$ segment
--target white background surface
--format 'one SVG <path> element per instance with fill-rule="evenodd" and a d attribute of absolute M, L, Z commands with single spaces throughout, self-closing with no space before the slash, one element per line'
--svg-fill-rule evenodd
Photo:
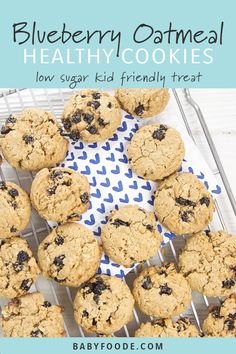
<path fill-rule="evenodd" d="M 236 89 L 191 89 L 190 91 L 193 97 L 200 106 L 214 142 L 232 189 L 232 190 L 236 198 Z"/>

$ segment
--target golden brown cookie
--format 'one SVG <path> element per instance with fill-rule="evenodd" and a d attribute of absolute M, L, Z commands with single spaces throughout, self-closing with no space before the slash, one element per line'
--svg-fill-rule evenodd
<path fill-rule="evenodd" d="M 122 88 L 116 90 L 115 96 L 119 102 L 122 108 L 123 109 L 132 115 L 137 116 L 142 118 L 149 117 L 156 115 L 162 112 L 165 108 L 169 100 L 169 94 L 168 89 L 152 88 L 139 88 L 135 89 L 131 88 L 131 89 Z"/>
<path fill-rule="evenodd" d="M 91 231 L 83 225 L 74 223 L 67 223 L 54 228 L 53 231 L 39 244 L 38 255 L 39 265 L 45 278 L 51 278 L 63 285 L 75 287 L 81 285 L 81 283 L 89 280 L 96 272 L 99 266 L 101 254 L 101 251 L 97 241 Z"/>
<path fill-rule="evenodd" d="M 80 138 L 85 141 L 90 142 L 104 141 L 113 135 L 121 123 L 121 114 L 120 107 L 115 97 L 111 96 L 107 93 L 99 90 L 86 89 L 80 91 L 71 97 L 65 106 L 61 119 L 65 129 L 69 134 L 70 138 L 75 141 L 79 140 Z"/>
<path fill-rule="evenodd" d="M 52 221 L 63 222 L 72 222 L 80 219 L 80 215 L 88 209 L 90 196 L 89 191 L 90 190 L 87 178 L 83 175 L 68 168 L 57 167 L 59 168 L 48 169 L 44 169 L 38 172 L 32 184 L 31 193 L 31 198 L 32 204 L 41 217 Z"/>
<path fill-rule="evenodd" d="M 180 270 L 188 281 L 192 289 L 197 291 L 207 296 L 229 296 L 236 288 L 236 237 L 229 234 L 223 231 L 211 232 L 206 231 L 198 233 L 189 238 L 182 253 L 179 258 L 179 262 Z"/>
<path fill-rule="evenodd" d="M 199 232 L 207 226 L 212 219 L 214 210 L 215 210 L 213 198 L 207 190 L 203 183 L 194 175 L 190 173 L 185 172 L 175 174 L 167 178 L 161 182 L 155 195 L 154 206 L 156 214 L 160 222 L 168 229 L 172 232 L 178 234 L 186 234 Z"/>
<path fill-rule="evenodd" d="M 4 158 L 6 159 L 11 166 L 26 170 L 39 170 L 46 167 L 51 167 L 64 160 L 68 147 L 68 142 L 60 133 L 60 127 L 53 114 L 38 108 L 25 109 L 20 115 L 10 115 L 5 124 L 1 130 L 2 137 L 0 140 L 0 144 Z"/>
<path fill-rule="evenodd" d="M 63 320 L 61 313 L 63 309 L 59 306 L 53 305 L 48 301 L 45 301 L 43 295 L 37 291 L 11 300 L 2 310 L 2 316 L 0 320 L 0 324 L 2 328 L 5 337 L 64 337 L 65 335 Z"/>
<path fill-rule="evenodd" d="M 8 182 L 0 181 L 0 235 L 0 239 L 8 238 L 15 235 L 24 230 L 29 222 L 31 211 L 30 199 L 25 191 L 20 187 L 14 183 Z"/>
<path fill-rule="evenodd" d="M 134 263 L 144 261 L 154 256 L 159 249 L 162 238 L 157 229 L 155 218 L 153 213 L 145 210 L 136 205 L 127 205 L 111 212 L 107 224 L 103 226 L 101 236 L 102 244 L 106 254 L 114 261 L 126 267 L 130 267 Z"/>
<path fill-rule="evenodd" d="M 79 290 L 75 298 L 74 305 L 74 313 L 76 322 L 83 327 L 86 331 L 91 332 L 108 335 L 118 330 L 127 323 L 132 320 L 133 314 L 134 299 L 127 285 L 120 279 L 114 276 L 100 275 L 93 278 L 88 282 L 84 283 Z"/>

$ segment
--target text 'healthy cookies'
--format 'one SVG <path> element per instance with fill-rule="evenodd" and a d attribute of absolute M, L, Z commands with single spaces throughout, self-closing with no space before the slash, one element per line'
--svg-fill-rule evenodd
<path fill-rule="evenodd" d="M 156 229 L 156 223 L 154 215 L 152 212 L 148 212 L 135 205 L 130 205 L 119 208 L 121 209 L 112 211 L 110 215 L 107 223 L 102 229 L 102 233 L 101 235 L 103 247 L 107 255 L 114 261 L 126 267 L 130 267 L 133 263 L 144 261 L 154 256 L 157 252 L 160 246 L 161 240 L 161 236 Z"/>
<path fill-rule="evenodd" d="M 186 277 L 192 289 L 202 293 L 207 296 L 226 296 L 231 294 L 236 288 L 236 237 L 222 231 L 216 232 L 203 232 L 193 235 L 187 242 L 182 254 L 180 255 L 179 262 L 180 270 Z"/>
<path fill-rule="evenodd" d="M 63 285 L 72 286 L 78 286 L 83 282 L 89 280 L 96 272 L 99 266 L 101 252 L 97 241 L 90 230 L 83 225 L 72 223 L 66 223 L 54 229 L 42 242 L 39 247 L 38 254 L 39 264 L 44 276 L 47 278 L 51 278 Z"/>
<path fill-rule="evenodd" d="M 128 154 L 129 162 L 132 168 L 137 175 L 149 180 L 160 180 L 170 175 L 178 170 L 181 165 L 185 151 L 184 144 L 180 135 L 176 130 L 166 125 L 160 124 L 154 124 L 145 126 L 138 130 L 133 137 L 128 148 Z"/>
<path fill-rule="evenodd" d="M 25 229 L 25 228 L 29 222 L 31 211 L 30 199 L 25 191 L 20 187 L 12 182 L 8 182 L 0 181 L 0 235 L 0 239 L 7 238 L 15 235 L 21 231 Z"/>
<path fill-rule="evenodd" d="M 0 320 L 0 325 L 2 328 L 5 337 L 64 337 L 65 335 L 62 314 L 61 316 L 62 309 L 60 306 L 52 305 L 49 301 L 45 301 L 43 295 L 38 292 L 33 292 L 35 293 L 28 294 L 12 300 L 2 309 L 2 316 Z"/>
<path fill-rule="evenodd" d="M 89 184 L 87 178 L 83 175 L 70 169 L 58 167 L 59 168 L 48 169 L 44 169 L 38 172 L 32 184 L 31 193 L 31 198 L 32 204 L 41 217 L 52 221 L 61 222 L 70 221 L 68 222 L 79 220 L 81 214 L 87 210 L 89 206 Z"/>
<path fill-rule="evenodd" d="M 123 109 L 132 115 L 137 116 L 142 118 L 149 117 L 153 116 L 162 112 L 165 108 L 169 100 L 169 94 L 168 89 L 150 88 L 144 88 L 140 89 L 117 89 L 115 95 L 120 104 Z"/>
<path fill-rule="evenodd" d="M 46 167 L 51 167 L 64 160 L 68 146 L 68 142 L 60 133 L 60 127 L 52 113 L 36 108 L 32 108 L 24 111 L 18 116 L 12 115 L 7 119 L 6 124 L 2 127 L 1 132 L 3 138 L 0 139 L 0 147 L 1 145 L 3 155 L 10 165 L 17 168 L 36 171 Z"/>
<path fill-rule="evenodd" d="M 154 208 L 157 216 L 160 222 L 173 233 L 180 234 L 196 233 L 200 231 L 209 224 L 213 217 L 213 213 L 215 209 L 213 199 L 202 182 L 194 175 L 190 173 L 178 173 L 167 178 L 161 182 L 156 193 L 154 204 Z"/>
<path fill-rule="evenodd" d="M 83 284 L 83 285 L 79 290 L 75 298 L 74 305 L 74 313 L 76 322 L 83 327 L 86 331 L 109 335 L 118 330 L 127 323 L 133 319 L 133 312 L 134 300 L 128 286 L 120 279 L 114 276 L 101 275 L 93 278 L 88 282 Z"/>
<path fill-rule="evenodd" d="M 115 133 L 121 122 L 121 113 L 119 105 L 115 97 L 109 95 L 108 93 L 97 90 L 82 90 L 70 98 L 64 109 L 61 119 L 64 127 L 71 139 L 75 141 L 81 139 L 88 142 L 92 142 L 103 141 L 111 137 Z"/>

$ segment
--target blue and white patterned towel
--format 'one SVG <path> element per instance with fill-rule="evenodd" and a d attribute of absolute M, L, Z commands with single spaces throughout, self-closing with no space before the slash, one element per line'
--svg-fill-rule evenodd
<path fill-rule="evenodd" d="M 71 143 L 66 159 L 61 166 L 70 168 L 83 174 L 88 178 L 91 188 L 91 200 L 89 210 L 82 217 L 80 222 L 84 224 L 91 229 L 96 237 L 100 238 L 101 230 L 102 225 L 106 223 L 106 218 L 110 211 L 121 206 L 129 203 L 139 205 L 147 210 L 153 210 L 153 195 L 157 187 L 157 183 L 145 180 L 135 175 L 130 168 L 126 153 L 127 147 L 132 137 L 140 126 L 157 122 L 168 124 L 180 131 L 185 144 L 186 152 L 185 158 L 182 165 L 181 170 L 195 174 L 205 185 L 207 189 L 211 192 L 214 198 L 221 193 L 221 189 L 212 173 L 196 147 L 192 140 L 186 132 L 179 119 L 167 109 L 164 113 L 157 117 L 149 119 L 136 119 L 124 112 L 122 123 L 115 134 L 108 141 L 98 144 L 96 143 L 90 144 L 82 142 Z M 120 277 L 124 277 L 132 268 L 125 268 L 113 262 L 103 253 L 100 266 L 99 272 Z M 157 223 L 158 230 L 163 236 L 163 245 L 176 236 Z"/>

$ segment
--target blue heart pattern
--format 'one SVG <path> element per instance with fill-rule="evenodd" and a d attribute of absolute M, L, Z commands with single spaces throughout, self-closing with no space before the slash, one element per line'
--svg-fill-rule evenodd
<path fill-rule="evenodd" d="M 101 226 L 106 223 L 107 217 L 110 211 L 123 205 L 129 204 L 139 204 L 142 208 L 153 211 L 154 193 L 157 188 L 156 183 L 137 177 L 130 168 L 128 161 L 126 150 L 130 140 L 138 129 L 141 122 L 129 115 L 124 115 L 122 124 L 114 135 L 108 141 L 101 143 L 88 144 L 80 141 L 75 143 L 71 143 L 66 159 L 61 165 L 82 173 L 88 178 L 91 189 L 91 202 L 89 210 L 82 216 L 81 223 L 83 223 L 93 231 L 95 236 L 99 239 L 101 234 Z M 181 170 L 193 173 L 203 182 L 213 195 L 217 195 L 221 193 L 221 189 L 219 185 L 210 183 L 209 175 L 195 167 L 194 161 L 189 158 L 185 158 L 182 165 Z M 125 276 L 130 270 L 112 262 L 105 254 L 103 254 L 98 272 L 110 275 L 115 275 L 121 278 Z M 159 223 L 157 223 L 158 230 L 163 236 L 163 245 L 176 236 L 167 230 Z"/>

